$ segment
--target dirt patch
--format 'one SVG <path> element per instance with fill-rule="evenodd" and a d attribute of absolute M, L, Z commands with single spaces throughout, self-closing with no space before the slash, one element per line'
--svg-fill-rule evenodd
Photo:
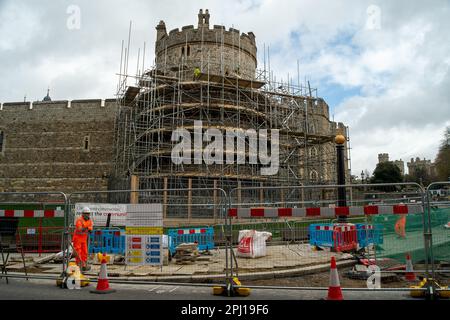
<path fill-rule="evenodd" d="M 277 278 L 262 280 L 251 280 L 245 281 L 245 285 L 276 286 L 318 287 L 328 287 L 330 279 L 330 273 L 329 271 L 320 273 L 284 278 Z M 339 275 L 341 287 L 350 288 L 367 288 L 366 280 L 362 280 L 350 279 L 344 275 L 346 271 L 350 270 L 352 268 L 343 268 L 339 270 Z M 418 285 L 419 280 L 411 283 L 403 279 L 400 274 L 397 281 L 383 282 L 380 285 L 385 288 L 407 288 L 412 285 Z M 437 277 L 440 285 L 449 285 L 449 278 Z M 424 274 L 418 274 L 415 276 L 424 276 Z"/>

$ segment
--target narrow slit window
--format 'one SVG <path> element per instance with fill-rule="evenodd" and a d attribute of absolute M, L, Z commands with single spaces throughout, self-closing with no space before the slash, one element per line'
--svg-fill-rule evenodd
<path fill-rule="evenodd" d="M 83 142 L 83 150 L 85 151 L 89 151 L 90 145 L 90 140 L 89 136 L 85 136 Z"/>
<path fill-rule="evenodd" d="M 187 56 L 190 56 L 190 47 L 188 44 L 187 49 Z"/>
<path fill-rule="evenodd" d="M 1 154 L 4 150 L 4 132 L 2 131 L 0 131 L 0 152 Z"/>

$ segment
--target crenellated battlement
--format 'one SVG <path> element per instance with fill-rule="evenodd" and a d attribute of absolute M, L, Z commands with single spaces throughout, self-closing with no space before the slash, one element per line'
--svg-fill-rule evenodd
<path fill-rule="evenodd" d="M 209 22 L 209 12 L 200 10 L 198 17 L 198 26 L 190 25 L 183 26 L 180 31 L 178 27 L 167 32 L 165 22 L 161 20 L 156 27 L 157 33 L 155 49 L 157 68 L 165 74 L 172 76 L 177 76 L 176 70 L 181 69 L 186 70 L 200 68 L 201 72 L 208 72 L 212 74 L 229 76 L 236 75 L 241 78 L 252 79 L 254 78 L 257 62 L 257 50 L 254 32 L 242 33 L 237 29 L 233 28 L 226 29 L 224 25 L 213 25 L 211 29 Z"/>
<path fill-rule="evenodd" d="M 164 31 L 159 31 L 158 28 L 161 25 L 162 20 L 157 27 L 158 32 L 157 39 L 155 46 L 155 53 L 157 55 L 173 47 L 179 46 L 181 47 L 187 44 L 200 43 L 206 44 L 209 43 L 226 46 L 236 48 L 246 52 L 256 59 L 256 51 L 257 51 L 255 39 L 253 32 L 243 33 L 241 35 L 240 30 L 232 28 L 226 30 L 225 26 L 219 25 L 214 25 L 212 29 L 204 27 L 196 28 L 192 25 L 184 26 L 181 29 L 177 28 L 173 29 L 168 33 Z"/>
<path fill-rule="evenodd" d="M 116 99 L 111 98 L 109 99 L 94 99 L 62 100 L 46 101 L 24 102 L 8 102 L 0 103 L 0 112 L 3 111 L 38 111 L 43 110 L 47 112 L 50 108 L 54 110 L 57 109 L 64 109 L 87 108 L 107 108 L 114 107 L 116 103 Z"/>

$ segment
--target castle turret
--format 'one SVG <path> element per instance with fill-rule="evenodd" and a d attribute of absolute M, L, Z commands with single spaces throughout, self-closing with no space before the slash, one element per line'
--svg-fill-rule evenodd
<path fill-rule="evenodd" d="M 180 29 L 172 29 L 167 35 L 165 24 L 162 20 L 156 28 L 157 30 L 157 40 L 155 45 L 156 67 L 162 73 L 168 76 L 187 78 L 193 74 L 194 70 L 198 69 L 203 73 L 212 75 L 233 76 L 248 79 L 254 79 L 257 63 L 255 35 L 251 32 L 246 34 L 232 28 L 226 30 L 224 26 L 218 25 L 214 25 L 211 30 L 209 22 L 210 16 L 209 11 L 206 9 L 204 13 L 201 9 L 198 14 L 198 25 L 195 29 L 193 25 L 184 26 Z"/>
<path fill-rule="evenodd" d="M 205 28 L 209 29 L 209 21 L 210 15 L 208 9 L 206 9 L 204 15 L 202 9 L 199 10 L 198 19 L 198 28 Z"/>
<path fill-rule="evenodd" d="M 164 37 L 165 36 L 167 36 L 166 25 L 165 27 L 165 22 L 161 20 L 157 26 L 156 25 L 157 35 L 157 41 Z"/>

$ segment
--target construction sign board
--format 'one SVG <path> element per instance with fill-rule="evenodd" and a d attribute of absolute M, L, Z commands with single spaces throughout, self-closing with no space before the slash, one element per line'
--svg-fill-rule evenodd
<path fill-rule="evenodd" d="M 162 235 L 126 235 L 126 265 L 162 265 L 163 261 L 162 247 L 163 247 L 162 239 Z"/>
<path fill-rule="evenodd" d="M 111 215 L 110 222 L 110 226 L 126 226 L 127 208 L 127 204 L 111 204 L 89 203 L 75 203 L 75 220 L 81 215 L 81 212 L 84 207 L 88 207 L 91 211 L 91 218 L 93 221 L 94 227 L 99 226 L 106 226 L 108 215 L 109 214 Z"/>
<path fill-rule="evenodd" d="M 142 227 L 144 226 L 149 227 L 163 227 L 163 211 L 162 204 L 158 203 L 150 203 L 148 204 L 128 204 L 127 208 L 126 227 Z"/>
<path fill-rule="evenodd" d="M 125 260 L 127 265 L 162 265 L 163 261 L 163 215 L 162 204 L 130 204 L 128 207 L 128 214 L 126 220 L 126 255 Z"/>
<path fill-rule="evenodd" d="M 94 226 L 106 226 L 108 215 L 111 214 L 110 222 L 110 226 L 141 226 L 162 227 L 163 223 L 162 218 L 163 215 L 162 204 L 115 204 L 93 203 L 75 203 L 75 221 L 81 214 L 81 212 L 84 207 L 88 207 L 91 211 L 91 218 L 93 221 Z"/>

